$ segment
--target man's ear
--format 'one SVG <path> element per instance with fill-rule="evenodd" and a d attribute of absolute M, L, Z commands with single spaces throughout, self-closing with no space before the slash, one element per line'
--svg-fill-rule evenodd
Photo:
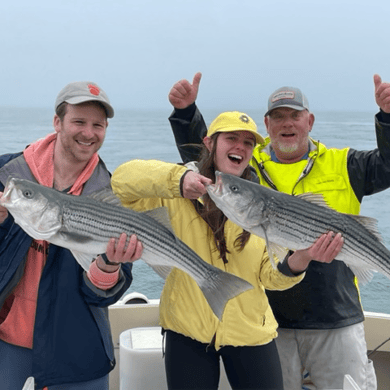
<path fill-rule="evenodd" d="M 314 114 L 310 113 L 309 124 L 310 128 L 309 132 L 311 131 L 315 121 L 315 117 Z"/>
<path fill-rule="evenodd" d="M 61 121 L 58 115 L 56 114 L 55 113 L 53 120 L 53 126 L 56 133 L 58 133 L 60 130 L 60 125 Z"/>
<path fill-rule="evenodd" d="M 267 115 L 265 118 L 264 116 L 264 123 L 268 134 L 268 130 L 269 118 Z"/>

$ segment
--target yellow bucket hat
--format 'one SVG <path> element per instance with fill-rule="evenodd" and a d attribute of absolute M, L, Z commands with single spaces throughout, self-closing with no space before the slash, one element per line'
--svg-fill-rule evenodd
<path fill-rule="evenodd" d="M 242 112 L 234 111 L 229 112 L 224 112 L 217 116 L 210 125 L 207 132 L 207 136 L 209 137 L 218 132 L 223 132 L 246 131 L 251 132 L 255 137 L 257 143 L 264 143 L 264 139 L 257 131 L 257 126 L 253 119 L 246 114 Z"/>

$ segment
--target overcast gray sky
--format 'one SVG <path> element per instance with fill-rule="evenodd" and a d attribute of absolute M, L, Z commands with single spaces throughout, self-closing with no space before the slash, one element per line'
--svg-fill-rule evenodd
<path fill-rule="evenodd" d="M 0 85 L 0 105 L 31 107 L 51 107 L 59 90 L 68 82 L 80 80 L 95 81 L 107 92 L 115 108 L 147 109 L 152 108 L 170 109 L 167 95 L 174 82 L 183 78 L 191 79 L 197 70 L 203 73 L 198 100 L 199 106 L 227 110 L 245 110 L 265 107 L 269 94 L 277 88 L 287 85 L 300 87 L 307 96 L 312 110 L 342 110 L 375 111 L 373 73 L 381 74 L 383 80 L 390 81 L 390 58 L 388 24 L 390 1 L 347 0 L 138 0 L 17 0 L 0 2 L 0 38 L 1 42 Z"/>

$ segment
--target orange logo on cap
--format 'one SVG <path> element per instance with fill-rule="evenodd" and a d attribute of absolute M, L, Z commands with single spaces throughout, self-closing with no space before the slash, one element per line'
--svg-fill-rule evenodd
<path fill-rule="evenodd" d="M 90 93 L 96 96 L 98 96 L 100 93 L 100 88 L 95 85 L 89 84 L 88 87 L 90 91 Z"/>

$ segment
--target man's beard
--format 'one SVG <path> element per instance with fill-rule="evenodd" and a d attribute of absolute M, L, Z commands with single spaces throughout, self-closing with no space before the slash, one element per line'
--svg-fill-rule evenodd
<path fill-rule="evenodd" d="M 290 144 L 284 143 L 280 143 L 279 141 L 278 145 L 278 149 L 282 152 L 285 153 L 289 153 L 296 152 L 298 148 L 298 143 Z"/>

